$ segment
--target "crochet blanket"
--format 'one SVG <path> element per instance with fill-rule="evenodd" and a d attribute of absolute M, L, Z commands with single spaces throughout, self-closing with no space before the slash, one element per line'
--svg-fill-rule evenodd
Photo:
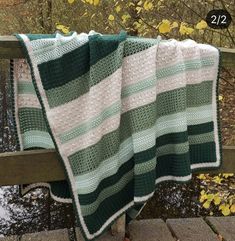
<path fill-rule="evenodd" d="M 62 163 L 67 176 L 67 182 L 57 182 L 49 184 L 33 184 L 21 188 L 25 192 L 36 186 L 51 186 L 51 193 L 57 201 L 73 202 L 75 212 L 85 238 L 90 241 L 102 234 L 116 218 L 126 212 L 133 218 L 145 203 L 153 194 L 158 183 L 169 180 L 182 181 L 189 181 L 194 170 L 219 167 L 221 163 L 221 150 L 218 117 L 218 86 L 219 52 L 215 47 L 188 40 L 183 41 L 154 39 L 128 36 L 122 31 L 115 35 L 104 35 L 94 32 L 78 34 L 75 32 L 66 37 L 60 34 L 44 35 L 17 35 L 24 49 L 27 60 L 13 60 L 13 81 L 15 113 L 15 123 L 21 150 L 33 148 L 55 148 Z"/>

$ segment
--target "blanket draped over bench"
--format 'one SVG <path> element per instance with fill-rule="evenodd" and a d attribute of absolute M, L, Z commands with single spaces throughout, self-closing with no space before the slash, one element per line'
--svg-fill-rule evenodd
<path fill-rule="evenodd" d="M 123 30 L 119 34 L 105 35 L 92 31 L 88 34 L 75 32 L 65 36 L 60 34 L 42 35 L 22 34 L 16 35 L 23 47 L 27 60 L 19 59 L 12 62 L 12 84 L 14 92 L 14 111 L 18 142 L 21 150 L 36 148 L 55 148 L 66 173 L 67 181 L 25 185 L 20 188 L 23 194 L 36 186 L 47 186 L 51 188 L 51 193 L 55 200 L 73 203 L 75 212 L 85 238 L 92 241 L 111 225 L 113 221 L 125 212 L 133 219 L 142 205 L 153 195 L 157 184 L 166 180 L 189 181 L 194 170 L 220 167 L 221 161 L 221 150 L 218 117 L 218 94 L 219 52 L 217 48 L 204 44 L 199 44 L 191 40 L 178 41 L 174 40 L 163 40 L 159 37 L 154 39 L 128 36 Z"/>

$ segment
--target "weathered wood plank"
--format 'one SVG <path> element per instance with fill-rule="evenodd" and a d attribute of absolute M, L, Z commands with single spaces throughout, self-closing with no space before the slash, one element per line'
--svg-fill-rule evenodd
<path fill-rule="evenodd" d="M 216 233 L 222 236 L 223 240 L 230 241 L 234 241 L 235 239 L 235 217 L 231 217 L 207 217 L 206 219 L 209 224 Z"/>
<path fill-rule="evenodd" d="M 44 182 L 64 180 L 65 178 L 64 170 L 60 161 L 58 160 L 56 152 L 53 150 L 33 150 L 35 151 L 13 152 L 0 153 L 0 186 L 9 185 L 25 184 L 29 183 Z M 223 146 L 223 160 L 224 158 L 223 166 L 218 170 L 210 171 L 206 171 L 206 173 L 233 172 L 235 173 L 235 146 L 231 147 Z"/>
<path fill-rule="evenodd" d="M 163 220 L 159 219 L 151 219 L 147 220 L 133 221 L 129 226 L 130 239 L 133 241 L 141 241 L 145 240 L 152 241 L 175 241 L 175 240 L 171 234 L 171 233 L 166 224 Z"/>
<path fill-rule="evenodd" d="M 53 150 L 36 150 L 32 151 L 17 152 L 3 153 L 0 154 L 0 185 L 10 185 L 39 182 L 48 181 L 64 180 L 65 178 L 64 172 L 61 164 L 58 160 L 56 152 Z"/>
<path fill-rule="evenodd" d="M 46 231 L 35 233 L 30 233 L 22 235 L 21 239 L 19 240 L 24 241 L 70 241 L 67 229 L 60 229 L 58 230 Z"/>
<path fill-rule="evenodd" d="M 0 36 L 0 58 L 10 59 L 11 58 L 24 58 L 24 55 L 21 47 L 18 40 L 17 40 L 15 36 Z M 222 65 L 226 67 L 235 67 L 235 49 L 222 48 L 218 48 L 221 50 L 222 58 Z"/>
<path fill-rule="evenodd" d="M 171 230 L 175 237 L 181 241 L 213 241 L 217 240 L 217 236 L 202 218 L 185 218 L 183 219 L 168 219 L 166 222 L 168 226 Z"/>
<path fill-rule="evenodd" d="M 118 218 L 116 222 L 111 226 L 111 232 L 113 235 L 117 235 L 118 233 L 118 235 L 123 237 L 124 239 L 125 233 L 125 229 L 126 217 L 127 216 L 123 215 L 122 216 Z"/>
<path fill-rule="evenodd" d="M 4 237 L 0 237 L 0 241 L 18 241 L 19 240 L 17 236 L 8 236 Z"/>
<path fill-rule="evenodd" d="M 118 235 L 112 235 L 110 231 L 108 231 L 102 235 L 98 238 L 97 237 L 96 241 L 123 241 L 124 237 L 117 234 Z M 76 236 L 76 240 L 79 241 L 85 241 L 81 233 L 80 228 L 76 228 L 75 230 Z"/>

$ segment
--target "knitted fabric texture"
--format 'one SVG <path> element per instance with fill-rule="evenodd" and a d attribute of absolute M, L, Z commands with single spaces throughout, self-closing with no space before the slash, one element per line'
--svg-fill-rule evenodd
<path fill-rule="evenodd" d="M 14 60 L 13 65 L 14 71 L 13 75 L 15 114 L 15 119 L 19 143 L 21 150 L 33 148 L 55 148 L 67 174 L 67 182 L 60 182 L 49 184 L 34 184 L 22 187 L 23 193 L 37 186 L 51 186 L 51 193 L 57 201 L 73 202 L 75 212 L 85 238 L 91 240 L 99 236 L 121 215 L 126 212 L 131 218 L 135 217 L 142 206 L 153 194 L 158 183 L 169 180 L 182 181 L 191 180 L 193 170 L 219 167 L 221 163 L 221 151 L 218 118 L 218 93 L 219 52 L 215 47 L 188 40 L 183 41 L 154 39 L 128 36 L 123 31 L 116 35 L 104 35 L 94 32 L 78 34 L 75 32 L 68 36 L 58 34 L 48 35 L 17 35 L 24 49 L 27 60 Z"/>

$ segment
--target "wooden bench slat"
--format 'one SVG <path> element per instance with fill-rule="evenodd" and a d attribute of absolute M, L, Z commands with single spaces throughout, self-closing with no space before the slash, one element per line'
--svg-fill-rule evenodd
<path fill-rule="evenodd" d="M 8 152 L 0 154 L 0 185 L 12 185 L 32 183 L 40 182 L 44 182 L 64 180 L 65 176 L 63 165 L 58 159 L 57 155 L 55 150 L 30 150 L 32 151 L 14 152 Z M 219 170 L 205 171 L 206 173 L 231 172 L 235 172 L 235 147 L 229 147 L 223 146 L 223 166 Z"/>
<path fill-rule="evenodd" d="M 23 58 L 25 57 L 23 53 L 22 49 L 19 43 L 19 42 L 15 36 L 0 36 L 0 58 L 8 59 L 15 58 Z M 222 54 L 222 65 L 225 67 L 235 67 L 235 49 L 222 48 L 222 47 L 218 49 L 220 49 Z"/>

